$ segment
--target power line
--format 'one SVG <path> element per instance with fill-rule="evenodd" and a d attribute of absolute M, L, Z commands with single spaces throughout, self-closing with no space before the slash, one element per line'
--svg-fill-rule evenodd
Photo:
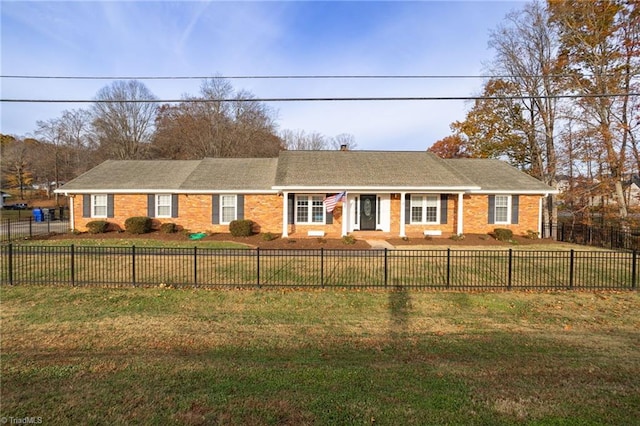
<path fill-rule="evenodd" d="M 482 100 L 529 100 L 534 98 L 539 99 L 565 99 L 588 98 L 611 98 L 627 96 L 640 96 L 640 93 L 633 92 L 629 93 L 609 94 L 572 94 L 537 96 L 439 96 L 417 97 L 307 97 L 285 98 L 278 97 L 272 98 L 235 98 L 213 99 L 132 99 L 128 100 L 64 99 L 0 99 L 0 103 L 194 103 L 265 102 L 350 102 L 361 101 L 365 102 L 378 101 L 459 101 Z"/>
<path fill-rule="evenodd" d="M 284 80 L 325 79 L 493 79 L 524 78 L 558 78 L 571 77 L 574 75 L 566 74 L 536 75 L 537 74 L 517 74 L 515 75 L 240 75 L 218 76 L 57 76 L 35 75 L 0 75 L 0 78 L 9 79 L 53 79 L 76 80 L 161 80 L 226 79 L 234 80 L 245 79 L 280 79 Z"/>

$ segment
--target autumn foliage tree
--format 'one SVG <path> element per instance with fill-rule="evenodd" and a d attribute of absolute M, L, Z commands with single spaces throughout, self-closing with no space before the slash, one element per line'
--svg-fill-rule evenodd
<path fill-rule="evenodd" d="M 473 156 L 468 150 L 469 146 L 466 140 L 459 134 L 456 134 L 447 136 L 435 142 L 427 151 L 432 153 L 441 158 L 465 158 Z"/>

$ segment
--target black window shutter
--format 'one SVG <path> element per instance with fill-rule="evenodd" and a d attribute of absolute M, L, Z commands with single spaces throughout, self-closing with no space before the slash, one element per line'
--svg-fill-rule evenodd
<path fill-rule="evenodd" d="M 519 218 L 519 196 L 517 195 L 513 195 L 511 200 L 512 202 L 511 209 L 512 207 L 511 223 L 514 224 L 518 224 Z"/>
<path fill-rule="evenodd" d="M 83 217 L 91 217 L 91 195 L 87 194 L 83 194 Z"/>
<path fill-rule="evenodd" d="M 153 194 L 148 194 L 147 199 L 147 216 L 151 218 L 155 217 L 155 195 Z"/>
<path fill-rule="evenodd" d="M 178 216 L 178 194 L 172 194 L 171 215 L 172 218 L 177 218 Z"/>
<path fill-rule="evenodd" d="M 411 220 L 411 195 L 409 194 L 405 194 L 405 224 L 410 224 Z"/>
<path fill-rule="evenodd" d="M 288 224 L 294 224 L 295 214 L 295 194 L 290 193 L 289 195 L 288 193 L 288 201 L 287 199 L 288 206 L 287 211 L 288 209 Z"/>
<path fill-rule="evenodd" d="M 328 224 L 333 224 L 333 211 L 331 212 L 325 212 L 325 223 Z M 325 197 L 328 197 L 332 194 L 325 194 Z M 323 207 L 324 209 L 324 206 Z"/>
<path fill-rule="evenodd" d="M 107 194 L 107 217 L 109 218 L 113 218 L 114 216 L 114 194 Z"/>
<path fill-rule="evenodd" d="M 495 196 L 493 195 L 489 195 L 488 198 L 488 223 L 490 224 L 494 224 L 495 222 Z"/>
<path fill-rule="evenodd" d="M 237 196 L 237 219 L 239 220 L 243 220 L 244 218 L 244 195 L 240 194 L 238 195 Z"/>
<path fill-rule="evenodd" d="M 220 222 L 220 217 L 219 212 L 220 214 L 219 203 L 219 195 L 215 194 L 212 197 L 212 223 L 215 224 L 219 224 Z"/>
<path fill-rule="evenodd" d="M 440 199 L 440 223 L 443 224 L 447 224 L 448 204 L 448 195 L 446 194 L 441 194 Z"/>

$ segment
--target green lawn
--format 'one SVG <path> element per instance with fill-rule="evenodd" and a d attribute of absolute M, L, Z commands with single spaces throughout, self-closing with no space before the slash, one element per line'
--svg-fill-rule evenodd
<path fill-rule="evenodd" d="M 640 416 L 640 296 L 637 292 L 607 293 L 565 292 L 533 293 L 478 293 L 382 291 L 219 291 L 158 289 L 100 289 L 4 286 L 0 288 L 2 345 L 0 418 L 42 417 L 43 424 L 292 424 L 613 424 L 634 424 Z"/>

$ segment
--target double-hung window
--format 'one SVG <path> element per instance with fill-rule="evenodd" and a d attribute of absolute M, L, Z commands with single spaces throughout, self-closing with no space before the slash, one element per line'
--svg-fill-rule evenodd
<path fill-rule="evenodd" d="M 172 198 L 171 194 L 156 194 L 156 217 L 161 218 L 170 218 L 172 211 Z"/>
<path fill-rule="evenodd" d="M 305 224 L 325 224 L 325 211 L 323 201 L 325 196 L 321 195 L 296 195 L 296 223 Z"/>
<path fill-rule="evenodd" d="M 500 224 L 506 224 L 510 223 L 510 195 L 495 195 L 495 223 Z"/>
<path fill-rule="evenodd" d="M 411 195 L 411 223 L 420 224 L 432 224 L 439 223 L 438 213 L 439 213 L 439 195 Z"/>
<path fill-rule="evenodd" d="M 107 194 L 96 194 L 91 196 L 91 217 L 98 218 L 106 218 L 108 211 L 108 198 Z"/>
<path fill-rule="evenodd" d="M 221 195 L 220 198 L 221 220 L 221 224 L 228 224 L 233 221 L 237 219 L 237 204 L 236 195 Z"/>

